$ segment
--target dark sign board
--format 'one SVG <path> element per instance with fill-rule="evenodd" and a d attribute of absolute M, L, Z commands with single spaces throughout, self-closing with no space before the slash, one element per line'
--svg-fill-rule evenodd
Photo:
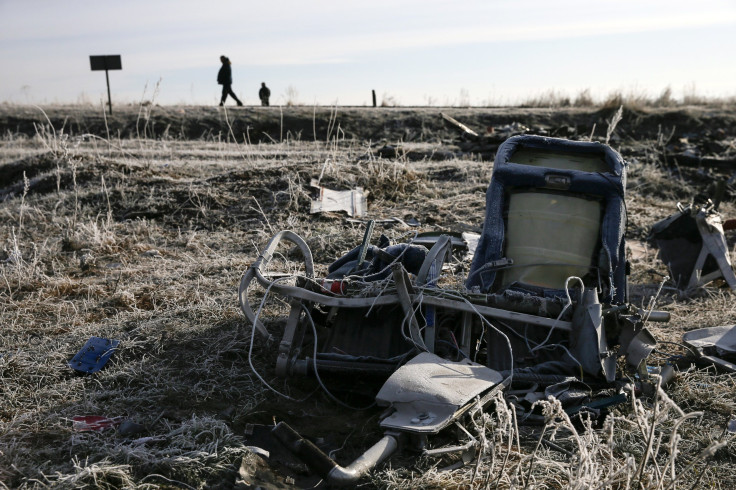
<path fill-rule="evenodd" d="M 121 55 L 91 55 L 90 58 L 91 70 L 95 71 L 100 70 L 122 70 Z"/>
<path fill-rule="evenodd" d="M 100 71 L 104 70 L 106 72 L 106 76 L 108 96 L 108 101 L 110 113 L 112 116 L 112 108 L 108 70 L 122 70 L 121 55 L 90 55 L 90 63 L 92 71 Z"/>

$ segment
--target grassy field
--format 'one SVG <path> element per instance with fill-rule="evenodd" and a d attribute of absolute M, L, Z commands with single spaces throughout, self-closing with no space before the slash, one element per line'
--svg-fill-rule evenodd
<path fill-rule="evenodd" d="M 246 482 L 301 487 L 319 483 L 297 467 L 271 473 L 245 443 L 245 426 L 284 420 L 306 435 L 322 438 L 338 462 L 347 464 L 379 438 L 378 407 L 353 413 L 332 402 L 311 379 L 280 380 L 273 375 L 276 347 L 257 340 L 250 360 L 251 327 L 238 308 L 237 288 L 241 275 L 273 234 L 287 228 L 304 237 L 313 252 L 318 274 L 362 239 L 364 227 L 337 213 L 310 215 L 310 179 L 321 177 L 322 185 L 342 189 L 360 186 L 369 191 L 369 218 L 420 221 L 419 231 L 480 231 L 493 163 L 464 148 L 434 109 L 241 109 L 135 107 L 121 110 L 112 119 L 91 108 L 35 108 L 3 106 L 0 111 L 0 478 L 0 488 L 247 488 Z M 572 422 L 555 402 L 545 402 L 546 426 L 520 426 L 504 399 L 474 420 L 474 434 L 483 443 L 477 464 L 441 471 L 453 461 L 417 458 L 407 451 L 389 460 L 361 483 L 364 488 L 736 488 L 736 438 L 724 428 L 736 410 L 736 376 L 685 366 L 662 394 L 617 406 L 603 424 L 595 427 Z M 706 194 L 713 180 L 734 174 L 727 164 L 736 157 L 736 123 L 731 108 L 696 108 L 627 112 L 609 141 L 629 162 L 627 239 L 631 247 L 631 299 L 638 306 L 647 306 L 667 271 L 643 241 L 651 224 L 675 212 L 675 205 Z M 614 111 L 519 109 L 449 111 L 456 118 L 476 128 L 503 127 L 516 121 L 536 132 L 566 131 L 569 137 L 604 140 Z M 659 340 L 678 342 L 685 330 L 736 323 L 736 293 L 713 285 L 684 296 L 665 283 L 656 306 L 673 314 L 671 323 L 649 326 Z M 79 376 L 66 364 L 92 335 L 122 341 L 107 368 L 93 375 Z M 78 431 L 72 418 L 84 415 L 122 417 L 131 430 Z M 287 307 L 272 299 L 265 310 L 266 325 L 277 335 Z M 378 232 L 402 242 L 416 231 L 398 222 L 378 225 Z M 696 146 L 703 158 L 727 162 L 715 169 L 687 165 L 687 145 Z M 301 402 L 285 401 L 266 388 L 254 373 L 249 361 L 266 380 Z M 732 184 L 720 209 L 726 218 L 736 216 Z M 682 350 L 673 344 L 661 344 L 653 365 Z M 538 444 L 542 434 L 565 451 Z M 284 270 L 294 267 L 285 250 Z M 380 150 L 394 147 L 393 157 Z M 736 236 L 727 236 L 732 251 Z"/>

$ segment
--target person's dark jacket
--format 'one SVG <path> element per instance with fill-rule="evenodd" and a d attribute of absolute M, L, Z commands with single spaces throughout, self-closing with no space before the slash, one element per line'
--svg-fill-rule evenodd
<path fill-rule="evenodd" d="M 259 97 L 260 99 L 269 98 L 271 94 L 270 89 L 269 89 L 266 87 L 261 87 L 259 91 Z"/>
<path fill-rule="evenodd" d="M 231 65 L 224 63 L 220 69 L 218 73 L 217 80 L 218 84 L 223 85 L 232 85 L 232 76 Z"/>

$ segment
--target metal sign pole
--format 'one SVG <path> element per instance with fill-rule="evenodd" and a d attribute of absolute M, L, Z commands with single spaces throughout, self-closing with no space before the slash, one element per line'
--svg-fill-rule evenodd
<path fill-rule="evenodd" d="M 110 87 L 109 76 L 109 72 L 107 69 L 105 70 L 106 76 L 107 86 L 108 96 L 109 114 L 112 115 L 112 109 L 111 96 Z"/>
<path fill-rule="evenodd" d="M 94 55 L 90 57 L 91 71 L 99 71 L 104 70 L 106 75 L 108 98 L 109 114 L 112 115 L 112 109 L 111 94 L 109 78 L 109 70 L 122 70 L 121 55 Z"/>

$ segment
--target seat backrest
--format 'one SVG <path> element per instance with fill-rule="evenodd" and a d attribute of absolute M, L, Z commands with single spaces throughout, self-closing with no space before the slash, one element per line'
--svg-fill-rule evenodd
<path fill-rule="evenodd" d="M 470 289 L 479 288 L 481 292 L 496 292 L 511 287 L 518 287 L 547 296 L 563 295 L 565 280 L 571 276 L 582 277 L 587 284 L 601 289 L 601 302 L 621 303 L 626 300 L 625 251 L 624 235 L 626 222 L 625 195 L 626 164 L 618 153 L 603 144 L 524 135 L 512 137 L 502 144 L 496 155 L 491 183 L 487 192 L 486 215 L 483 230 L 471 267 L 466 285 Z M 494 268 L 502 258 L 510 259 L 514 264 Z"/>

